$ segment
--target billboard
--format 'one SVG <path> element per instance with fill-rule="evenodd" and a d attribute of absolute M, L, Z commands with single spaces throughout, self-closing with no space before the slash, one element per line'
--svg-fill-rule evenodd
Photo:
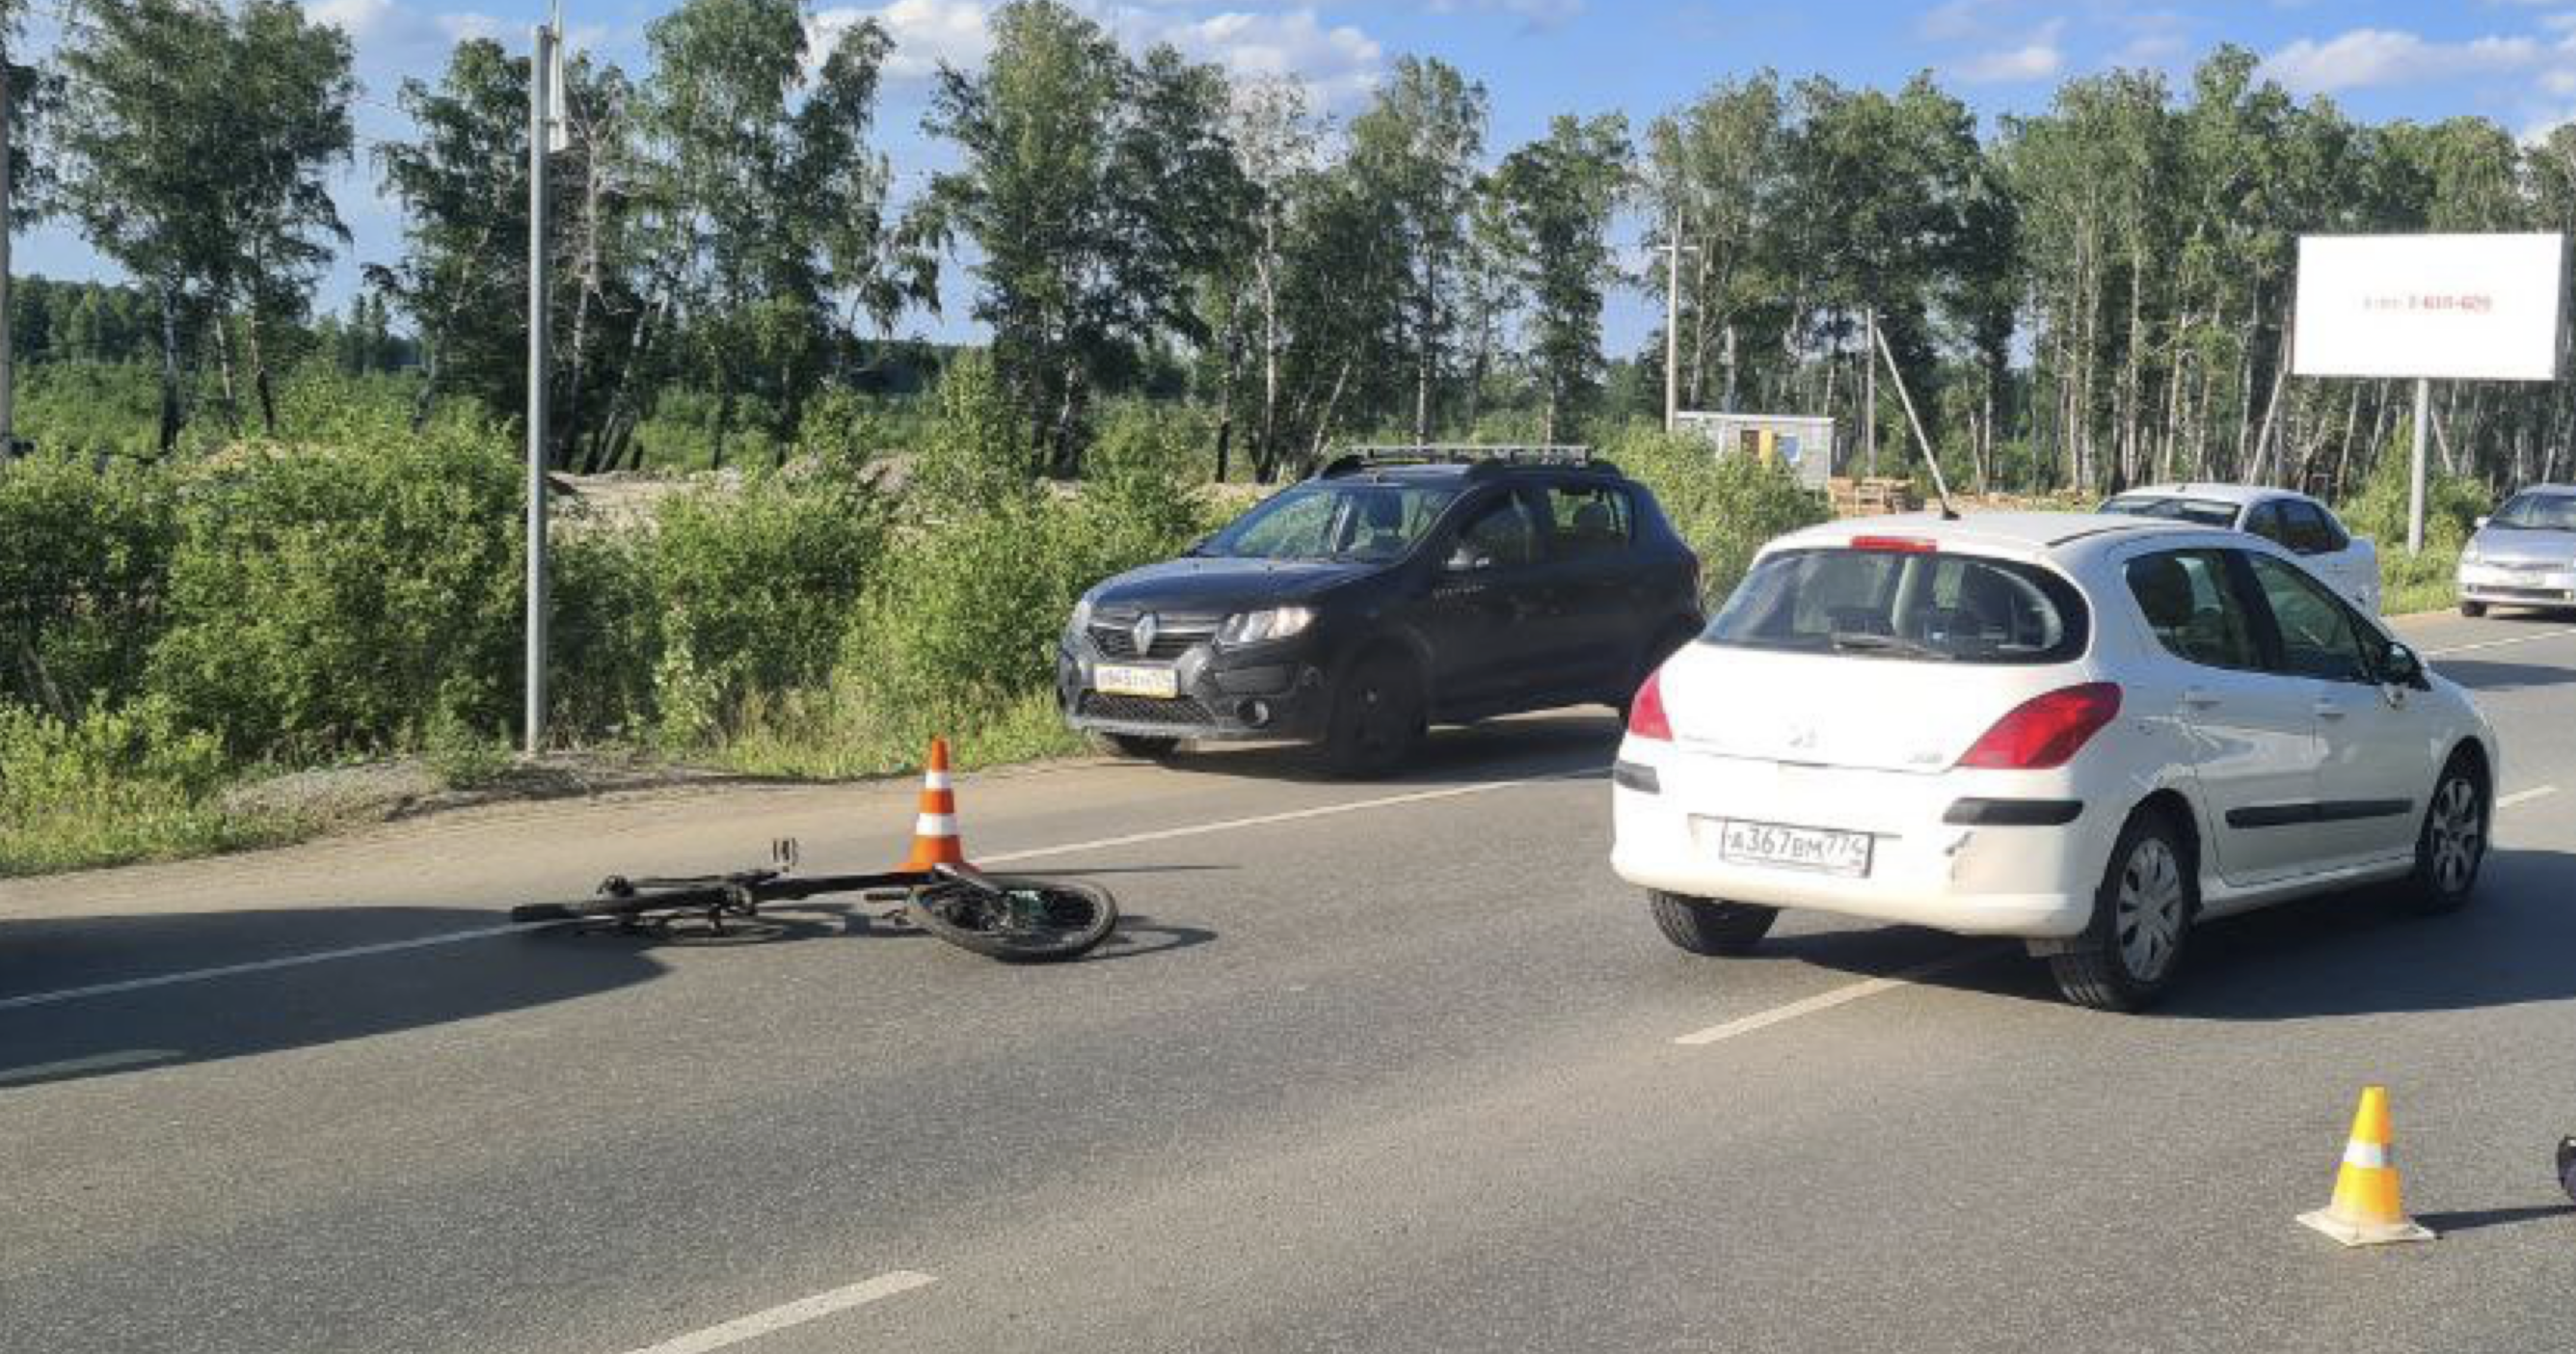
<path fill-rule="evenodd" d="M 2293 369 L 2300 376 L 2517 380 L 2555 380 L 2564 295 L 2565 245 L 2558 234 L 2457 234 L 2392 236 L 2305 236 L 2299 242 Z"/>

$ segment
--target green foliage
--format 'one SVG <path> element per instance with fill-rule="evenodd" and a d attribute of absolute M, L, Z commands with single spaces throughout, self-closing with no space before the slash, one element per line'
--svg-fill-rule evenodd
<path fill-rule="evenodd" d="M 908 502 L 933 513 L 983 511 L 1017 501 L 1033 490 L 1028 439 L 1024 425 L 990 355 L 968 352 L 949 365 L 936 390 L 936 415 L 917 454 L 906 493 Z"/>
<path fill-rule="evenodd" d="M 283 825 L 233 816 L 208 799 L 226 775 L 227 763 L 218 741 L 208 734 L 187 732 L 168 701 L 148 700 L 121 708 L 98 708 L 67 722 L 0 700 L 0 876 L 225 849 L 273 838 Z"/>
<path fill-rule="evenodd" d="M 1787 470 L 1742 456 L 1718 457 L 1703 438 L 1668 435 L 1649 425 L 1633 425 L 1608 446 L 1606 454 L 1624 470 L 1652 490 L 1677 529 L 1700 557 L 1702 597 L 1713 607 L 1735 589 L 1760 547 L 1779 535 L 1826 520 L 1831 514 L 1821 496 L 1799 484 Z"/>
<path fill-rule="evenodd" d="M 644 568 L 653 590 L 663 650 L 655 674 L 655 695 L 664 736 L 679 745 L 698 745 L 732 730 L 746 703 L 821 684 L 839 652 L 851 609 L 875 567 L 888 516 L 879 497 L 852 478 L 781 474 L 751 475 L 735 493 L 711 488 L 670 497 L 659 509 Z"/>
<path fill-rule="evenodd" d="M 2411 449 L 2405 442 L 2406 430 L 2401 427 L 2381 454 L 2356 495 L 2338 511 L 2350 531 L 2373 538 L 2384 561 L 2405 554 L 2411 494 Z M 2491 512 L 2495 501 L 2484 484 L 2470 478 L 2442 473 L 2438 460 L 2427 468 L 2424 543 L 2429 551 L 2457 555 L 2475 531 L 2475 519 Z"/>
<path fill-rule="evenodd" d="M 124 460 L 95 465 L 84 457 L 49 453 L 14 463 L 0 462 L 0 695 L 68 718 L 99 700 L 113 702 L 135 693 L 144 656 L 160 630 L 158 595 L 175 541 L 177 502 L 169 476 Z"/>
<path fill-rule="evenodd" d="M 18 371 L 16 432 L 42 448 L 80 455 L 149 456 L 157 449 L 158 377 L 153 368 L 135 363 L 55 362 L 21 366 Z"/>
<path fill-rule="evenodd" d="M 186 493 L 167 589 L 170 628 L 151 657 L 150 680 L 193 726 L 215 731 L 234 756 L 302 759 L 402 746 L 437 718 L 479 729 L 503 728 L 518 679 L 520 468 L 499 439 L 473 429 L 434 426 L 428 433 L 362 447 L 249 445 L 203 468 Z"/>

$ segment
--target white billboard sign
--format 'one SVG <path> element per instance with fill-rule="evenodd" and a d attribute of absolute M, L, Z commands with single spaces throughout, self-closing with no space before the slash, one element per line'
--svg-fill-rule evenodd
<path fill-rule="evenodd" d="M 2555 380 L 2564 302 L 2565 244 L 2558 234 L 2457 234 L 2394 236 L 2310 236 L 2299 239 L 2293 370 L 2304 377 Z"/>

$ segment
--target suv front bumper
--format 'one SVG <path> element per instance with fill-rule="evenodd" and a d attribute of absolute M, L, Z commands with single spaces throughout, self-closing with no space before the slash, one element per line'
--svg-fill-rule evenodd
<path fill-rule="evenodd" d="M 1169 662 L 1105 658 L 1084 636 L 1069 633 L 1058 641 L 1055 691 L 1064 716 L 1074 729 L 1095 733 L 1202 740 L 1311 740 L 1322 736 L 1329 716 L 1329 685 L 1309 646 L 1295 641 L 1227 651 L 1202 643 Z M 1175 674 L 1179 695 L 1171 699 L 1103 693 L 1096 688 L 1095 671 L 1103 661 L 1123 666 L 1169 667 Z"/>

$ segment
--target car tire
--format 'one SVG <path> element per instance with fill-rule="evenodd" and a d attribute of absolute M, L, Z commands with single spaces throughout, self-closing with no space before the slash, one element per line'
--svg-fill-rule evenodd
<path fill-rule="evenodd" d="M 1777 920 L 1779 909 L 1767 906 L 1696 898 L 1659 891 L 1649 891 L 1650 910 L 1660 931 L 1674 946 L 1701 956 L 1728 957 L 1750 954 Z"/>
<path fill-rule="evenodd" d="M 2052 977 L 2067 1002 L 2095 1010 L 2129 1012 L 2145 1009 L 2165 993 L 2180 968 L 2197 905 L 2195 872 L 2183 836 L 2167 813 L 2151 808 L 2133 815 L 2117 840 L 2096 896 L 2093 918 L 2085 933 L 2066 949 L 2048 956 Z"/>
<path fill-rule="evenodd" d="M 1170 760 L 1177 755 L 1181 741 L 1176 737 L 1105 733 L 1098 735 L 1102 743 L 1114 754 L 1128 759 L 1162 762 Z"/>
<path fill-rule="evenodd" d="M 2407 909 L 2421 915 L 2437 915 L 2457 911 L 2467 902 L 2476 885 L 2487 847 L 2491 813 L 2485 778 L 2467 758 L 2455 755 L 2445 766 L 2427 805 L 2418 836 L 2415 867 L 2402 895 Z"/>
<path fill-rule="evenodd" d="M 1338 776 L 1360 779 L 1372 778 L 1393 772 L 1411 757 L 1423 736 L 1425 716 L 1423 688 L 1414 665 L 1397 654 L 1382 652 L 1364 657 L 1345 675 L 1333 703 L 1323 749 L 1328 766 Z"/>
<path fill-rule="evenodd" d="M 2459 614 L 2465 618 L 2474 619 L 2482 618 L 2487 614 L 2488 606 L 2484 603 L 2469 601 L 2461 601 L 2458 606 Z"/>

